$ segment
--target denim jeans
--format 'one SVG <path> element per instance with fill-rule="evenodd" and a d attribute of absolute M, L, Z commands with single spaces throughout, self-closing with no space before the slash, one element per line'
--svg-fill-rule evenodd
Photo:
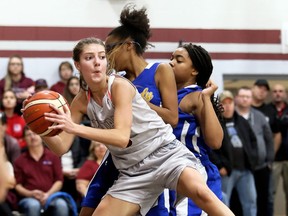
<path fill-rule="evenodd" d="M 257 214 L 257 197 L 254 179 L 252 172 L 248 170 L 241 171 L 239 170 L 233 170 L 230 175 L 231 176 L 222 176 L 222 189 L 225 194 L 226 193 L 228 205 L 230 202 L 231 194 L 234 187 L 235 187 L 238 193 L 240 202 L 241 202 L 242 207 L 243 211 L 243 215 L 248 216 L 256 216 Z"/>
<path fill-rule="evenodd" d="M 24 198 L 19 202 L 19 206 L 21 213 L 23 213 L 28 216 L 40 216 L 42 212 L 44 212 L 40 203 L 37 199 L 28 197 L 30 198 Z M 67 203 L 64 199 L 60 198 L 55 198 L 51 203 L 48 209 L 52 216 L 69 216 L 69 208 Z"/>

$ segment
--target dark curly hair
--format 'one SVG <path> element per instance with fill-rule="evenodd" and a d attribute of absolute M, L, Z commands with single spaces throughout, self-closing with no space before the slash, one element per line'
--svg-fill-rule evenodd
<path fill-rule="evenodd" d="M 144 7 L 138 10 L 135 9 L 135 5 L 131 4 L 127 4 L 122 11 L 120 15 L 120 19 L 119 21 L 121 25 L 112 30 L 108 35 L 109 36 L 114 36 L 124 41 L 125 39 L 130 38 L 139 46 L 135 46 L 136 48 L 136 52 L 138 55 L 142 55 L 145 51 L 148 44 L 148 42 L 147 42 L 151 36 L 149 20 L 146 12 L 146 8 Z"/>

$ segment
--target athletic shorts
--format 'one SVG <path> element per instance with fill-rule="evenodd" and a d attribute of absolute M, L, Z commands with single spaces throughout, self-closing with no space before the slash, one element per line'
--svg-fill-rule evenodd
<path fill-rule="evenodd" d="M 221 179 L 218 169 L 209 159 L 207 155 L 205 156 L 201 157 L 201 162 L 205 168 L 206 172 L 207 185 L 220 200 L 222 200 Z M 179 203 L 177 203 L 176 207 L 172 206 L 170 210 L 170 215 L 173 216 L 189 215 L 190 216 L 204 216 L 208 214 L 204 212 L 204 211 L 197 206 L 190 198 L 185 198 Z M 175 191 L 170 191 L 169 196 L 170 199 L 175 200 L 176 196 Z"/>
<path fill-rule="evenodd" d="M 124 170 L 121 170 L 118 180 L 114 182 L 114 185 L 108 190 L 107 194 L 109 194 L 113 197 L 129 202 L 137 204 L 140 206 L 140 214 L 145 215 L 157 200 L 158 196 L 163 192 L 164 188 L 168 188 L 174 190 L 176 190 L 179 177 L 185 167 L 190 167 L 196 169 L 201 173 L 205 173 L 205 169 L 199 160 L 190 152 L 186 146 L 177 140 L 174 140 L 173 142 L 161 147 L 152 153 L 143 160 L 137 164 Z"/>

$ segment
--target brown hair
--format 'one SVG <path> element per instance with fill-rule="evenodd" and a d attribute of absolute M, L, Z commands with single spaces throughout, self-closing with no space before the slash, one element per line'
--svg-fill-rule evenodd
<path fill-rule="evenodd" d="M 64 95 L 64 97 L 67 101 L 69 105 L 70 105 L 75 96 L 75 95 L 72 94 L 69 88 L 70 83 L 72 80 L 76 80 L 79 81 L 79 85 L 80 84 L 80 80 L 77 76 L 73 76 L 69 78 L 66 85 L 64 89 L 63 97 Z"/>
<path fill-rule="evenodd" d="M 80 60 L 80 56 L 83 51 L 84 47 L 87 45 L 94 44 L 98 44 L 103 46 L 104 47 L 105 47 L 104 42 L 100 39 L 93 37 L 89 37 L 87 38 L 81 39 L 76 45 L 73 50 L 73 59 L 75 62 L 79 62 Z M 81 89 L 85 90 L 86 92 L 88 89 L 88 88 L 87 84 L 84 79 L 81 73 L 80 74 L 80 85 Z"/>
<path fill-rule="evenodd" d="M 91 143 L 89 149 L 89 154 L 87 158 L 89 160 L 93 160 L 97 161 L 98 158 L 97 157 L 94 152 L 94 151 L 97 146 L 98 145 L 102 143 L 95 141 L 91 141 Z"/>
<path fill-rule="evenodd" d="M 7 74 L 5 76 L 5 83 L 4 90 L 7 90 L 12 88 L 12 84 L 11 71 L 9 69 L 11 61 L 13 58 L 17 58 L 21 61 L 22 67 L 21 74 L 24 75 L 23 66 L 23 60 L 21 56 L 16 54 L 11 56 L 10 56 L 7 67 Z"/>

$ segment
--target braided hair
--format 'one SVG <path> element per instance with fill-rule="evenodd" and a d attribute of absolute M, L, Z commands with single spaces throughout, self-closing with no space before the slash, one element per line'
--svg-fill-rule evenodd
<path fill-rule="evenodd" d="M 187 51 L 192 62 L 194 67 L 198 73 L 196 77 L 197 86 L 198 84 L 202 89 L 206 88 L 206 85 L 209 80 L 213 70 L 213 66 L 211 58 L 209 54 L 203 47 L 191 43 L 187 43 L 189 44 L 184 44 L 179 46 L 183 48 Z M 211 94 L 211 101 L 215 112 L 218 118 L 220 119 L 222 118 L 223 108 L 221 104 L 220 103 L 219 98 L 218 96 L 214 97 L 214 93 L 212 96 Z"/>

